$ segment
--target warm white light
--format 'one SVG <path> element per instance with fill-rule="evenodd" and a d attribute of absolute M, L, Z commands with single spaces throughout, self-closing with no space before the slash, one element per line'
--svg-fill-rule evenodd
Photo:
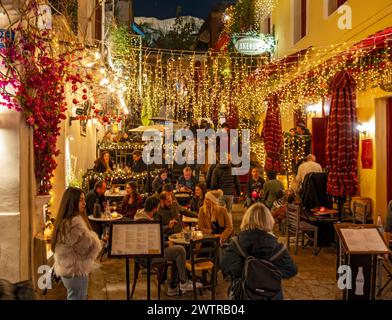
<path fill-rule="evenodd" d="M 100 68 L 100 73 L 103 74 L 105 73 L 105 68 Z"/>
<path fill-rule="evenodd" d="M 96 53 L 95 51 L 95 55 L 94 53 L 96 60 L 97 58 L 97 60 L 101 58 L 101 54 L 97 51 Z"/>
<path fill-rule="evenodd" d="M 109 80 L 107 78 L 103 78 L 100 82 L 99 84 L 102 86 L 104 86 L 109 84 Z"/>
<path fill-rule="evenodd" d="M 95 62 L 89 62 L 91 63 L 87 63 L 86 66 L 88 68 L 90 68 L 94 66 L 95 64 Z"/>

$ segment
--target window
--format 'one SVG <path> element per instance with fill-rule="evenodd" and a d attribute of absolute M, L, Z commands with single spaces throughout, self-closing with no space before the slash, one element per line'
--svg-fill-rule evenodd
<path fill-rule="evenodd" d="M 306 36 L 308 31 L 307 25 L 308 21 L 308 0 L 292 0 L 293 8 L 292 13 L 293 11 L 294 33 L 294 44 L 296 43 Z"/>
<path fill-rule="evenodd" d="M 347 0 L 325 0 L 325 1 L 327 4 L 328 16 L 335 12 L 340 6 L 347 2 Z"/>

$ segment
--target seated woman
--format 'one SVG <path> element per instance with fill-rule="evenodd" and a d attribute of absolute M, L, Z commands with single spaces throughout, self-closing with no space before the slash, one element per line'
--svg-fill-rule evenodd
<path fill-rule="evenodd" d="M 112 160 L 110 159 L 110 155 L 109 151 L 102 151 L 99 158 L 95 161 L 95 164 L 93 169 L 95 172 L 102 173 L 110 173 L 114 170 L 114 166 Z"/>
<path fill-rule="evenodd" d="M 247 210 L 244 216 L 240 227 L 241 231 L 238 238 L 238 241 L 243 251 L 248 255 L 260 259 L 269 259 L 278 254 L 277 258 L 272 262 L 280 271 L 284 279 L 292 277 L 297 274 L 297 268 L 287 251 L 282 244 L 279 244 L 275 237 L 271 234 L 274 227 L 274 220 L 268 208 L 261 203 L 256 203 Z M 221 269 L 224 276 L 231 276 L 232 285 L 231 287 L 233 290 L 233 285 L 242 277 L 242 273 L 245 260 L 236 247 L 235 243 L 232 242 L 225 251 L 220 264 Z M 276 295 L 275 300 L 283 300 L 283 296 L 282 291 Z"/>
<path fill-rule="evenodd" d="M 122 205 L 122 215 L 127 218 L 134 219 L 134 217 L 137 211 L 138 210 L 142 208 L 142 198 L 137 192 L 137 186 L 135 182 L 129 182 L 127 183 L 126 184 L 126 189 L 127 195 L 124 197 Z"/>
<path fill-rule="evenodd" d="M 170 180 L 168 177 L 168 173 L 167 169 L 164 169 L 160 170 L 158 175 L 154 180 L 152 183 L 152 192 L 160 194 L 163 190 L 164 185 L 169 184 L 170 184 L 171 181 Z"/>
<path fill-rule="evenodd" d="M 200 183 L 196 185 L 195 190 L 194 196 L 192 198 L 190 202 L 190 210 L 192 211 L 199 212 L 200 208 L 203 206 L 205 194 L 207 190 L 206 185 L 201 183 Z"/>
<path fill-rule="evenodd" d="M 233 228 L 231 220 L 227 212 L 226 208 L 219 206 L 219 200 L 223 195 L 223 190 L 215 190 L 206 193 L 204 201 L 204 205 L 200 208 L 199 213 L 199 227 L 202 232 L 206 234 L 211 234 L 215 235 L 220 238 L 220 245 L 223 245 L 229 239 L 233 232 Z"/>
<path fill-rule="evenodd" d="M 250 208 L 249 207 L 262 197 L 262 192 L 265 181 L 262 177 L 259 176 L 259 172 L 258 168 L 252 168 L 251 172 L 251 176 L 247 184 L 246 191 L 246 207 Z M 256 197 L 255 195 L 254 197 L 255 193 L 256 191 Z"/>

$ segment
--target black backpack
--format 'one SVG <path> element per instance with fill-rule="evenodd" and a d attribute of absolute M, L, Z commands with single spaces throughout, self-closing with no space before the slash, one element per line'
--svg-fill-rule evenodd
<path fill-rule="evenodd" d="M 233 241 L 238 251 L 245 259 L 242 276 L 241 278 L 232 283 L 231 294 L 231 298 L 234 300 L 273 300 L 279 293 L 282 289 L 281 285 L 282 275 L 280 271 L 272 262 L 279 258 L 284 253 L 286 249 L 284 245 L 282 245 L 279 251 L 272 257 L 268 260 L 256 258 L 252 256 L 248 256 L 243 250 L 240 245 L 237 237 L 233 237 Z"/>

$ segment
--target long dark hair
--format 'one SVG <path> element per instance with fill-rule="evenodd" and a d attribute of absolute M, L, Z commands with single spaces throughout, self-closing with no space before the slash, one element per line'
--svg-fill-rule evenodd
<path fill-rule="evenodd" d="M 102 152 L 101 150 L 100 157 L 95 161 L 95 165 L 96 167 L 101 164 L 106 167 L 104 163 L 104 161 L 103 159 L 105 154 L 109 154 L 110 158 L 109 156 L 109 161 L 108 165 L 112 170 L 113 168 L 113 161 L 111 160 L 111 156 L 109 151 L 107 150 L 103 150 Z"/>
<path fill-rule="evenodd" d="M 71 221 L 73 217 L 80 215 L 85 221 L 88 227 L 91 231 L 91 226 L 88 220 L 85 212 L 79 212 L 79 203 L 81 196 L 84 192 L 79 188 L 69 187 L 64 193 L 61 202 L 60 207 L 56 219 L 55 223 L 55 227 L 51 243 L 51 247 L 53 252 L 55 252 L 55 247 L 58 240 L 59 236 L 63 234 L 64 222 Z"/>
<path fill-rule="evenodd" d="M 125 184 L 130 186 L 132 190 L 131 194 L 127 195 L 126 196 L 127 202 L 132 197 L 134 201 L 136 201 L 138 196 L 137 187 L 137 186 L 136 182 L 132 181 L 130 181 Z"/>

